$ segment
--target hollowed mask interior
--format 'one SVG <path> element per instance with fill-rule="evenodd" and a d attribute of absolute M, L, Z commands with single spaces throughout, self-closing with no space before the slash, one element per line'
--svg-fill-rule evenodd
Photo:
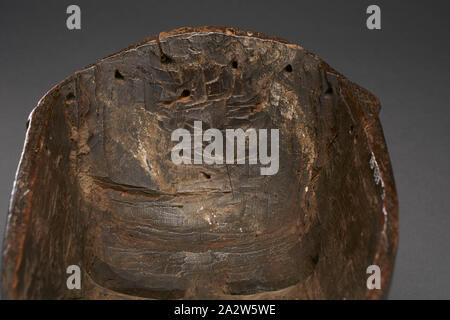
<path fill-rule="evenodd" d="M 378 102 L 370 93 L 348 81 L 315 56 L 297 46 L 270 39 L 217 32 L 189 32 L 168 35 L 114 55 L 77 73 L 47 94 L 32 116 L 22 168 L 29 162 L 28 175 L 16 187 L 15 206 L 26 213 L 28 218 L 21 246 L 21 261 L 10 265 L 16 276 L 10 283 L 16 297 L 47 298 L 186 298 L 363 298 L 367 296 L 366 268 L 374 263 L 383 229 L 383 182 L 367 136 L 362 108 L 376 110 Z M 203 131 L 214 127 L 225 134 L 226 129 L 279 129 L 279 169 L 274 175 L 261 175 L 261 163 L 249 164 L 249 143 L 245 145 L 246 164 L 175 164 L 171 159 L 171 150 L 179 142 L 171 141 L 171 134 L 180 127 L 194 133 L 194 121 L 201 121 Z M 66 267 L 73 264 L 81 266 L 82 290 L 69 291 L 66 287 Z"/>

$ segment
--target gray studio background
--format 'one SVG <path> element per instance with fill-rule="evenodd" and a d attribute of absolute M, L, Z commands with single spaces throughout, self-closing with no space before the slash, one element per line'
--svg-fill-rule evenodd
<path fill-rule="evenodd" d="M 444 1 L 343 1 L 280 1 L 169 1 L 100 1 L 64 0 L 42 1 L 2 1 L 0 7 L 0 236 L 3 241 L 10 194 L 25 135 L 25 126 L 28 115 L 40 99 L 51 87 L 81 68 L 156 33 L 184 26 L 201 25 L 233 26 L 278 36 L 299 44 L 317 54 L 333 67 L 355 82 L 372 91 L 382 102 L 381 118 L 393 166 L 399 198 L 400 218 L 400 241 L 389 299 L 450 298 L 450 173 L 448 167 L 450 162 L 449 49 L 450 24 L 448 16 L 450 5 Z M 382 11 L 382 31 L 368 31 L 365 25 L 366 9 L 369 4 L 378 4 Z M 71 4 L 80 5 L 82 13 L 82 30 L 70 32 L 66 27 L 66 7 Z"/>

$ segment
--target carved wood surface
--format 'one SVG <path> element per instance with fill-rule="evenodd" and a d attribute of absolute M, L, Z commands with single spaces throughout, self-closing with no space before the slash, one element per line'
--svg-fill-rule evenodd
<path fill-rule="evenodd" d="M 378 116 L 380 102 L 370 92 L 348 80 L 316 56 L 301 47 L 277 38 L 230 28 L 203 27 L 182 29 L 159 34 L 81 70 L 52 89 L 41 101 L 31 115 L 25 146 L 14 187 L 3 254 L 2 291 L 4 298 L 163 299 L 306 299 L 381 298 L 388 288 L 397 244 L 397 198 L 390 164 Z M 202 121 L 203 129 L 216 128 L 222 131 L 231 128 L 280 129 L 279 171 L 273 175 L 260 175 L 260 165 L 240 164 L 216 164 L 176 165 L 170 160 L 171 134 L 177 128 L 193 129 L 194 121 Z M 366 290 L 366 267 L 378 264 L 382 271 L 382 290 Z M 79 264 L 83 277 L 81 290 L 67 290 L 66 267 Z"/>

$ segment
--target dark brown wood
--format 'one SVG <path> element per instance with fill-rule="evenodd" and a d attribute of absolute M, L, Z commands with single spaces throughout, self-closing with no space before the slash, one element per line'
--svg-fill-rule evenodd
<path fill-rule="evenodd" d="M 81 70 L 52 89 L 40 102 L 31 115 L 25 146 L 14 186 L 3 255 L 2 297 L 14 299 L 123 299 L 135 298 L 174 299 L 343 299 L 380 298 L 388 289 L 397 243 L 397 200 L 391 168 L 378 115 L 380 103 L 370 92 L 348 80 L 316 56 L 301 47 L 276 38 L 234 29 L 204 27 L 181 29 L 155 36 Z M 170 160 L 171 134 L 177 128 L 191 129 L 197 119 L 207 128 L 278 128 L 280 132 L 280 167 L 277 174 L 263 177 L 255 165 L 176 165 Z M 66 267 L 79 264 L 83 277 L 81 290 L 67 290 Z M 382 269 L 382 290 L 368 290 L 366 268 L 374 263 Z"/>

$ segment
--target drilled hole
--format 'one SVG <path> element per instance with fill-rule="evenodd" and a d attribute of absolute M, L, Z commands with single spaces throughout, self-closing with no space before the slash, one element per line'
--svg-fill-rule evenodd
<path fill-rule="evenodd" d="M 238 67 L 238 62 L 236 60 L 232 61 L 232 65 L 231 63 L 232 67 L 232 68 L 237 69 Z"/>
<path fill-rule="evenodd" d="M 292 66 L 290 64 L 286 66 L 285 69 L 286 72 L 292 72 L 293 70 Z"/>
<path fill-rule="evenodd" d="M 69 101 L 74 99 L 75 97 L 75 95 L 71 92 L 66 95 L 66 100 L 68 100 Z"/>
<path fill-rule="evenodd" d="M 181 96 L 182 97 L 187 97 L 191 95 L 189 94 L 191 94 L 189 90 L 186 89 L 182 91 Z"/>
<path fill-rule="evenodd" d="M 121 80 L 125 79 L 124 78 L 124 76 L 119 72 L 121 71 L 117 70 L 115 72 L 115 78 Z"/>
<path fill-rule="evenodd" d="M 205 172 L 201 171 L 201 173 L 206 179 L 210 179 L 211 177 L 211 175 Z"/>
<path fill-rule="evenodd" d="M 315 266 L 318 264 L 319 259 L 319 255 L 317 254 L 313 256 L 311 256 L 311 261 L 314 267 Z"/>
<path fill-rule="evenodd" d="M 332 87 L 328 87 L 326 91 L 325 90 L 325 94 L 329 95 L 333 94 L 333 90 Z"/>
<path fill-rule="evenodd" d="M 162 54 L 160 59 L 162 64 L 166 64 L 172 62 L 172 58 L 171 58 L 165 54 Z"/>

